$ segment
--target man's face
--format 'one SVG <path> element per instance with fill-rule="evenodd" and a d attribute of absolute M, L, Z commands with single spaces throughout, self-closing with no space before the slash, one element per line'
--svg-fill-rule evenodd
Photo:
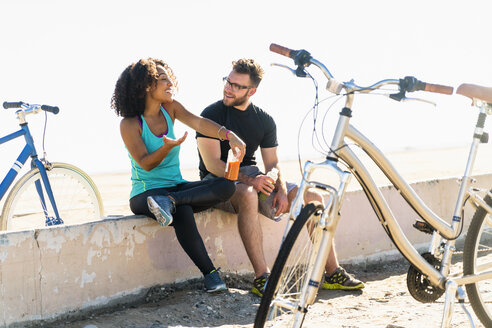
<path fill-rule="evenodd" d="M 250 78 L 248 74 L 243 74 L 232 71 L 227 78 L 224 79 L 223 103 L 227 106 L 235 107 L 244 105 L 248 102 L 250 95 L 250 90 L 254 88 L 251 84 Z"/>

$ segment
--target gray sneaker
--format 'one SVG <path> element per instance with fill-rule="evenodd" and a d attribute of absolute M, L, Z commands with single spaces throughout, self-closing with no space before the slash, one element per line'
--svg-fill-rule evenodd
<path fill-rule="evenodd" d="M 223 291 L 227 290 L 226 284 L 223 281 L 220 276 L 218 270 L 221 268 L 214 270 L 208 274 L 204 276 L 205 280 L 204 279 L 205 287 L 206 291 L 209 293 L 214 293 Z"/>
<path fill-rule="evenodd" d="M 156 219 L 161 226 L 167 226 L 171 224 L 173 220 L 172 214 L 175 212 L 175 204 L 172 198 L 168 196 L 162 196 L 158 195 L 156 196 L 151 196 L 147 197 L 147 202 L 149 210 L 153 213 Z"/>

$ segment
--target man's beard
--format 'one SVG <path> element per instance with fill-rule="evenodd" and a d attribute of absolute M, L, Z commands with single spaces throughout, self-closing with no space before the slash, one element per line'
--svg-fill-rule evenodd
<path fill-rule="evenodd" d="M 248 100 L 247 94 L 240 98 L 234 98 L 234 99 L 231 104 L 226 103 L 226 99 L 229 100 L 229 99 L 225 97 L 225 95 L 224 94 L 223 103 L 227 106 L 234 107 L 244 105 Z"/>

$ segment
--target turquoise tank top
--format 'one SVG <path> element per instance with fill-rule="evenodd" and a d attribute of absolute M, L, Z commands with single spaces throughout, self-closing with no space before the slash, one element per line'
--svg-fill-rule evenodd
<path fill-rule="evenodd" d="M 172 187 L 188 181 L 183 179 L 180 171 L 179 154 L 179 150 L 180 146 L 175 146 L 158 166 L 151 170 L 147 171 L 140 167 L 136 161 L 130 156 L 132 167 L 132 173 L 131 177 L 132 183 L 132 189 L 130 194 L 130 198 L 151 189 Z M 152 153 L 164 144 L 161 136 L 155 136 L 149 128 L 142 114 L 141 118 L 142 124 L 142 139 L 147 149 L 148 153 Z M 161 105 L 161 110 L 166 120 L 168 129 L 165 135 L 169 138 L 175 139 L 172 119 L 164 108 Z"/>

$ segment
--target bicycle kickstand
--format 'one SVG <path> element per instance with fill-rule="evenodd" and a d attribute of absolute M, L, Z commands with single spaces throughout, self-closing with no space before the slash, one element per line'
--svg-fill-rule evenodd
<path fill-rule="evenodd" d="M 463 286 L 458 286 L 454 280 L 449 280 L 446 284 L 446 288 L 444 305 L 444 309 L 442 321 L 441 328 L 449 328 L 451 323 L 452 314 L 455 301 L 457 299 L 468 318 L 470 322 L 472 328 L 476 328 L 471 315 L 466 308 L 464 303 L 465 299 L 465 291 L 463 290 Z"/>
<path fill-rule="evenodd" d="M 474 328 L 475 328 L 475 323 L 474 325 L 473 319 L 469 311 L 466 309 L 465 304 L 465 298 L 466 294 L 463 288 L 465 288 L 463 286 L 459 286 L 457 290 L 457 295 L 458 301 L 460 304 L 463 310 L 467 316 L 470 322 L 471 327 Z"/>

